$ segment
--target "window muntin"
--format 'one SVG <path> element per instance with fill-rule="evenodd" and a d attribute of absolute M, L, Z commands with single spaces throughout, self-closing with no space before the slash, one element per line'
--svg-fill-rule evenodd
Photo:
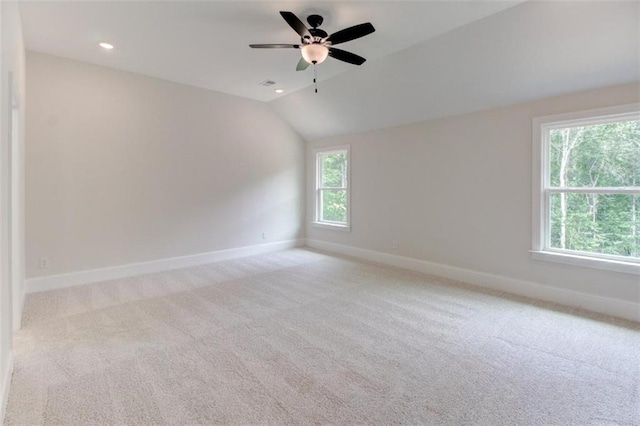
<path fill-rule="evenodd" d="M 541 181 L 541 195 L 540 240 L 535 250 L 591 257 L 606 260 L 640 263 L 640 114 L 635 107 L 626 112 L 607 115 L 585 115 L 581 118 L 554 122 L 552 118 L 539 121 L 542 148 Z"/>
<path fill-rule="evenodd" d="M 349 227 L 349 150 L 347 146 L 342 148 L 333 148 L 316 152 L 316 166 L 317 170 L 316 185 L 316 215 L 315 222 L 321 224 L 343 227 Z"/>

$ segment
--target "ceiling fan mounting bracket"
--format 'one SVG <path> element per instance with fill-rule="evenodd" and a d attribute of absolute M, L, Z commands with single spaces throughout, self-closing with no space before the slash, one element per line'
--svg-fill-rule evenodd
<path fill-rule="evenodd" d="M 307 21 L 312 28 L 313 29 L 315 29 L 320 26 L 323 22 L 323 17 L 319 15 L 315 14 L 314 14 L 307 16 Z"/>

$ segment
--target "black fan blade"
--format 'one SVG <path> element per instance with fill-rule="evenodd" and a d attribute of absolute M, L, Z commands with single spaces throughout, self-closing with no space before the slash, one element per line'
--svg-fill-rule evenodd
<path fill-rule="evenodd" d="M 292 48 L 296 49 L 300 48 L 300 45 L 296 44 L 250 44 L 249 46 L 252 48 Z"/>
<path fill-rule="evenodd" d="M 281 11 L 280 14 L 291 27 L 303 38 L 307 37 L 308 38 L 312 37 L 308 29 L 296 15 L 291 12 Z"/>
<path fill-rule="evenodd" d="M 335 48 L 329 48 L 329 51 L 328 55 L 336 59 L 349 63 L 356 65 L 360 65 L 364 63 L 366 59 L 350 52 Z"/>
<path fill-rule="evenodd" d="M 376 30 L 371 23 L 364 23 L 358 25 L 347 28 L 330 35 L 325 41 L 329 42 L 333 45 L 350 41 L 367 35 L 372 33 Z"/>
<path fill-rule="evenodd" d="M 310 64 L 303 58 L 300 58 L 300 60 L 297 65 L 296 70 L 297 71 L 303 71 L 307 69 Z"/>

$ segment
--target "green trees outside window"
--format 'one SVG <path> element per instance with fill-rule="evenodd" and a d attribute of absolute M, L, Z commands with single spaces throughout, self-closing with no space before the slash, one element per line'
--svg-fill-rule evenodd
<path fill-rule="evenodd" d="M 551 248 L 618 256 L 639 259 L 640 253 L 640 120 L 625 120 L 589 125 L 551 129 L 548 134 L 549 186 L 548 190 L 549 226 L 549 243 Z"/>
<path fill-rule="evenodd" d="M 336 224 L 344 226 L 348 225 L 348 154 L 347 150 L 332 150 L 334 151 L 320 152 L 317 155 L 318 179 L 317 188 L 317 221 L 332 224 Z"/>

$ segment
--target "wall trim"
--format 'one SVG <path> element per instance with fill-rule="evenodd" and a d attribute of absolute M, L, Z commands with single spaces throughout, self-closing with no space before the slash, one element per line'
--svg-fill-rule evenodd
<path fill-rule="evenodd" d="M 8 402 L 11 380 L 13 372 L 13 352 L 9 350 L 7 367 L 6 372 L 0 383 L 0 424 L 4 424 L 5 415 Z"/>
<path fill-rule="evenodd" d="M 349 246 L 312 239 L 306 239 L 306 246 L 316 249 L 354 257 L 360 259 L 381 263 L 414 271 L 443 277 L 509 293 L 601 313 L 640 322 L 640 303 L 604 297 L 517 279 L 440 264 L 418 259 L 395 255 Z"/>
<path fill-rule="evenodd" d="M 18 309 L 18 313 L 14 315 L 13 322 L 13 331 L 14 333 L 21 329 L 22 320 L 22 316 L 24 309 L 26 298 L 26 288 L 25 290 L 26 281 L 23 279 L 21 289 L 21 295 L 19 304 Z"/>
<path fill-rule="evenodd" d="M 129 264 L 97 269 L 26 279 L 26 293 L 33 293 L 69 287 L 96 282 L 123 278 L 166 271 L 200 265 L 220 261 L 268 253 L 304 246 L 304 239 L 296 239 L 284 241 L 227 249 L 204 253 Z"/>
<path fill-rule="evenodd" d="M 204 253 L 158 260 L 35 278 L 26 280 L 26 294 L 109 280 L 160 272 L 249 256 L 263 254 L 303 246 L 389 265 L 427 274 L 435 275 L 492 289 L 596 312 L 640 322 L 640 303 L 604 297 L 517 279 L 391 254 L 313 239 L 292 240 L 227 249 Z"/>

